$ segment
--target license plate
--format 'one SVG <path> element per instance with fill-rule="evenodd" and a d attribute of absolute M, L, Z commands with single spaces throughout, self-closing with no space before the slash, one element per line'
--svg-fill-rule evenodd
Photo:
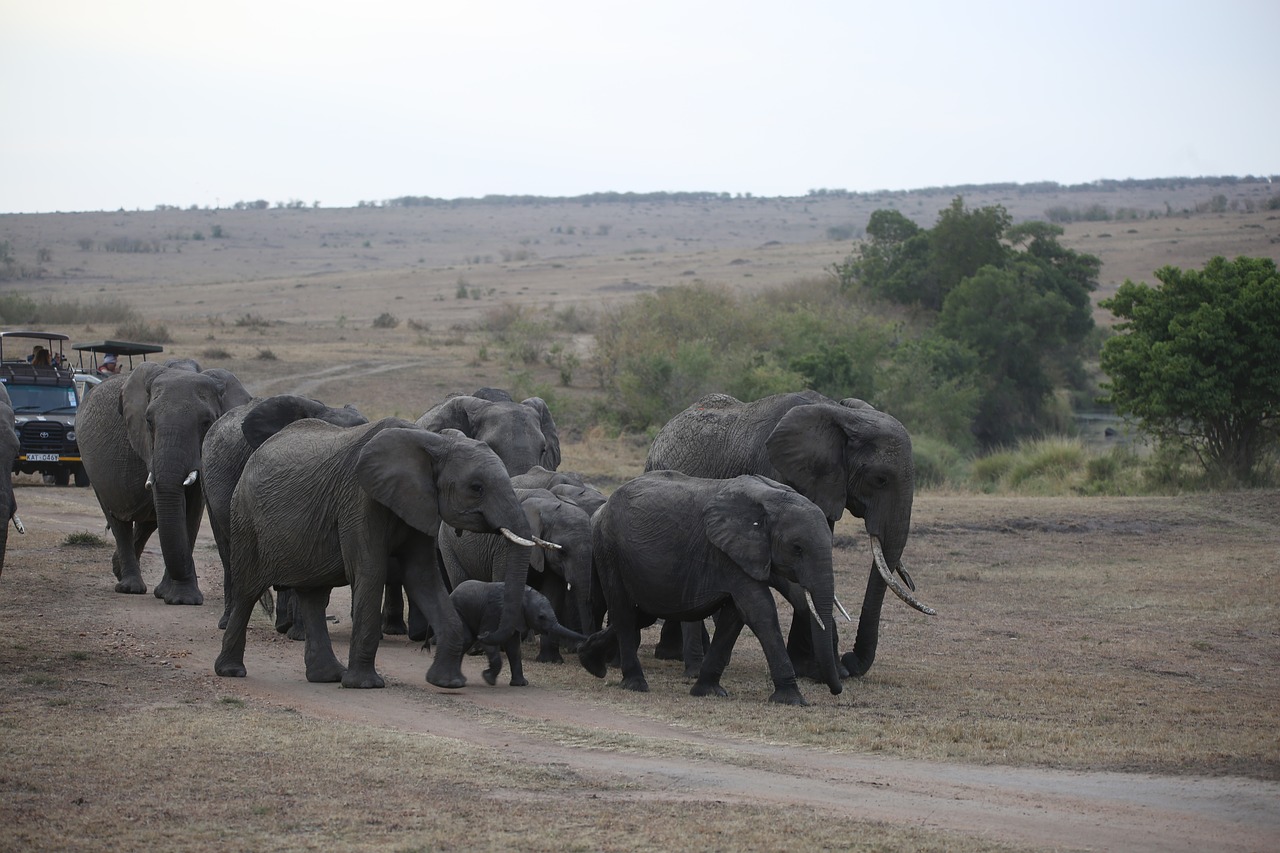
<path fill-rule="evenodd" d="M 59 462 L 59 454 L 35 453 L 27 454 L 27 461 L 32 462 Z"/>

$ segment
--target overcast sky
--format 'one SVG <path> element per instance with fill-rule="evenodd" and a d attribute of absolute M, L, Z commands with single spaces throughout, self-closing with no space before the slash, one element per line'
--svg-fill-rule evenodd
<path fill-rule="evenodd" d="M 0 212 L 151 209 L 160 204 L 214 206 L 259 199 L 337 207 L 407 195 L 449 198 L 494 194 L 573 195 L 601 191 L 708 191 L 794 197 L 820 187 L 863 191 L 977 183 L 1280 174 L 1280 3 L 1275 0 L 934 2 L 838 0 L 834 2 L 678 2 L 395 0 L 0 0 Z"/>

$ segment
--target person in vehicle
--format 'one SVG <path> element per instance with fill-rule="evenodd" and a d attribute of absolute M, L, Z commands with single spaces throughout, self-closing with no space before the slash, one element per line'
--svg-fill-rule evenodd
<path fill-rule="evenodd" d="M 118 373 L 119 367 L 117 355 L 110 353 L 104 355 L 101 363 L 98 368 L 98 373 L 102 375 L 112 375 Z"/>

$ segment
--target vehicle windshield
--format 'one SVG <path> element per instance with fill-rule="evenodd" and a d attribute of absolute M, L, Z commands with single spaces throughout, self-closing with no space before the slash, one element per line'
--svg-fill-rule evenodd
<path fill-rule="evenodd" d="M 49 386 L 10 384 L 6 386 L 15 413 L 28 412 L 49 412 L 60 410 L 74 412 L 77 406 L 77 400 L 74 388 Z"/>

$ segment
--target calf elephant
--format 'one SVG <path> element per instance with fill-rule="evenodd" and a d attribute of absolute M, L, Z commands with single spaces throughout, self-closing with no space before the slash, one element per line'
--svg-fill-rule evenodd
<path fill-rule="evenodd" d="M 449 582 L 455 589 L 468 580 L 503 581 L 501 573 L 511 562 L 510 552 L 521 551 L 528 562 L 528 583 L 549 599 L 554 611 L 565 624 L 587 630 L 594 624 L 590 595 L 592 588 L 592 551 L 589 515 L 577 505 L 544 489 L 516 489 L 534 542 L 555 542 L 554 548 L 535 547 L 524 548 L 495 537 L 464 533 L 458 536 L 441 526 L 439 553 Z M 543 633 L 538 662 L 562 662 L 558 636 Z"/>
<path fill-rule="evenodd" d="M 637 655 L 639 629 L 659 618 L 679 620 L 701 619 L 720 611 L 719 623 L 691 694 L 727 696 L 719 681 L 744 622 L 761 641 L 775 688 L 769 701 L 787 704 L 805 704 L 783 640 L 771 588 L 784 580 L 799 592 L 810 618 L 798 609 L 794 620 L 809 627 L 823 679 L 835 695 L 842 691 L 833 645 L 827 637 L 834 626 L 832 615 L 834 591 L 831 532 L 820 509 L 790 488 L 758 475 L 721 480 L 690 477 L 676 471 L 658 471 L 641 475 L 618 488 L 592 519 L 593 563 L 607 603 L 610 627 L 591 636 L 578 653 L 583 666 L 599 677 L 606 675 L 606 661 L 616 640 L 625 689 L 643 691 L 649 689 Z"/>
<path fill-rule="evenodd" d="M 528 686 L 523 674 L 521 651 L 521 632 L 530 631 L 574 643 L 583 642 L 587 638 L 561 625 L 551 604 L 540 592 L 526 586 L 521 621 L 517 627 L 518 632 L 506 641 L 500 650 L 507 656 L 511 671 L 510 686 Z M 502 607 L 504 591 L 502 583 L 467 580 L 457 586 L 449 596 L 465 628 L 465 636 L 474 642 L 475 638 L 496 629 Z M 498 647 L 485 646 L 489 667 L 481 674 L 487 684 L 494 685 L 502 667 L 501 655 Z"/>
<path fill-rule="evenodd" d="M 252 399 L 237 378 L 228 371 L 218 368 L 198 372 L 187 365 L 170 367 L 146 361 L 126 375 L 115 376 L 100 384 L 87 398 L 77 417 L 77 436 L 83 462 L 116 543 L 113 564 L 117 593 L 146 593 L 138 560 L 150 535 L 158 529 L 166 571 L 154 594 L 169 604 L 203 604 L 192 555 L 204 507 L 199 479 L 203 472 L 202 442 L 213 423 L 229 410 Z"/>
<path fill-rule="evenodd" d="M 341 427 L 365 424 L 368 420 L 353 407 L 333 408 L 310 398 L 293 395 L 278 395 L 254 400 L 229 410 L 211 426 L 202 443 L 204 471 L 201 481 L 211 529 L 224 570 L 225 607 L 218 626 L 225 629 L 230 609 L 230 521 L 232 496 L 241 473 L 251 454 L 261 443 L 287 425 L 305 418 L 316 418 Z"/>
<path fill-rule="evenodd" d="M 502 464 L 486 444 L 455 434 L 438 434 L 390 417 L 364 426 L 342 428 L 310 418 L 291 424 L 263 443 L 250 457 L 233 494 L 231 520 L 231 588 L 234 598 L 215 671 L 222 676 L 243 676 L 246 627 L 256 599 L 272 584 L 294 588 L 306 636 L 304 651 L 308 681 L 340 681 L 345 687 L 376 688 L 385 684 L 373 665 L 381 634 L 380 606 L 389 559 L 396 558 L 403 569 L 406 590 L 431 621 L 439 647 L 426 679 L 439 687 L 456 688 L 466 685 L 460 662 L 465 649 L 462 627 L 436 563 L 436 541 L 441 525 L 477 533 L 500 534 L 529 547 L 529 526 Z M 480 641 L 501 645 L 515 632 L 523 610 L 527 555 L 514 552 L 505 572 L 505 591 L 498 628 Z M 348 665 L 344 669 L 334 654 L 323 614 L 332 586 L 351 585 L 351 639 Z"/>
<path fill-rule="evenodd" d="M 790 486 L 820 507 L 831 529 L 846 509 L 863 521 L 874 553 L 853 650 L 840 659 L 849 673 L 859 677 L 870 669 L 876 653 L 881 608 L 886 588 L 925 614 L 934 614 L 892 576 L 896 571 L 912 591 L 915 586 L 901 564 L 910 525 L 914 486 L 914 467 L 910 437 L 899 421 L 854 398 L 837 402 L 811 391 L 770 396 L 748 404 L 723 394 L 707 395 L 668 422 L 655 438 L 646 461 L 646 471 L 670 469 L 701 477 L 727 478 L 743 474 L 761 474 Z M 788 648 L 802 674 L 814 675 L 807 646 L 809 636 L 793 622 Z M 678 638 L 664 635 L 664 646 L 678 645 Z"/>
<path fill-rule="evenodd" d="M 0 479 L 0 541 L 0 574 L 2 574 L 8 538 L 8 529 L 11 522 L 18 533 L 25 533 L 25 529 L 16 513 L 17 509 L 11 474 L 15 460 L 20 453 L 20 443 L 14 428 L 14 413 L 9 395 L 3 384 L 0 384 Z"/>

